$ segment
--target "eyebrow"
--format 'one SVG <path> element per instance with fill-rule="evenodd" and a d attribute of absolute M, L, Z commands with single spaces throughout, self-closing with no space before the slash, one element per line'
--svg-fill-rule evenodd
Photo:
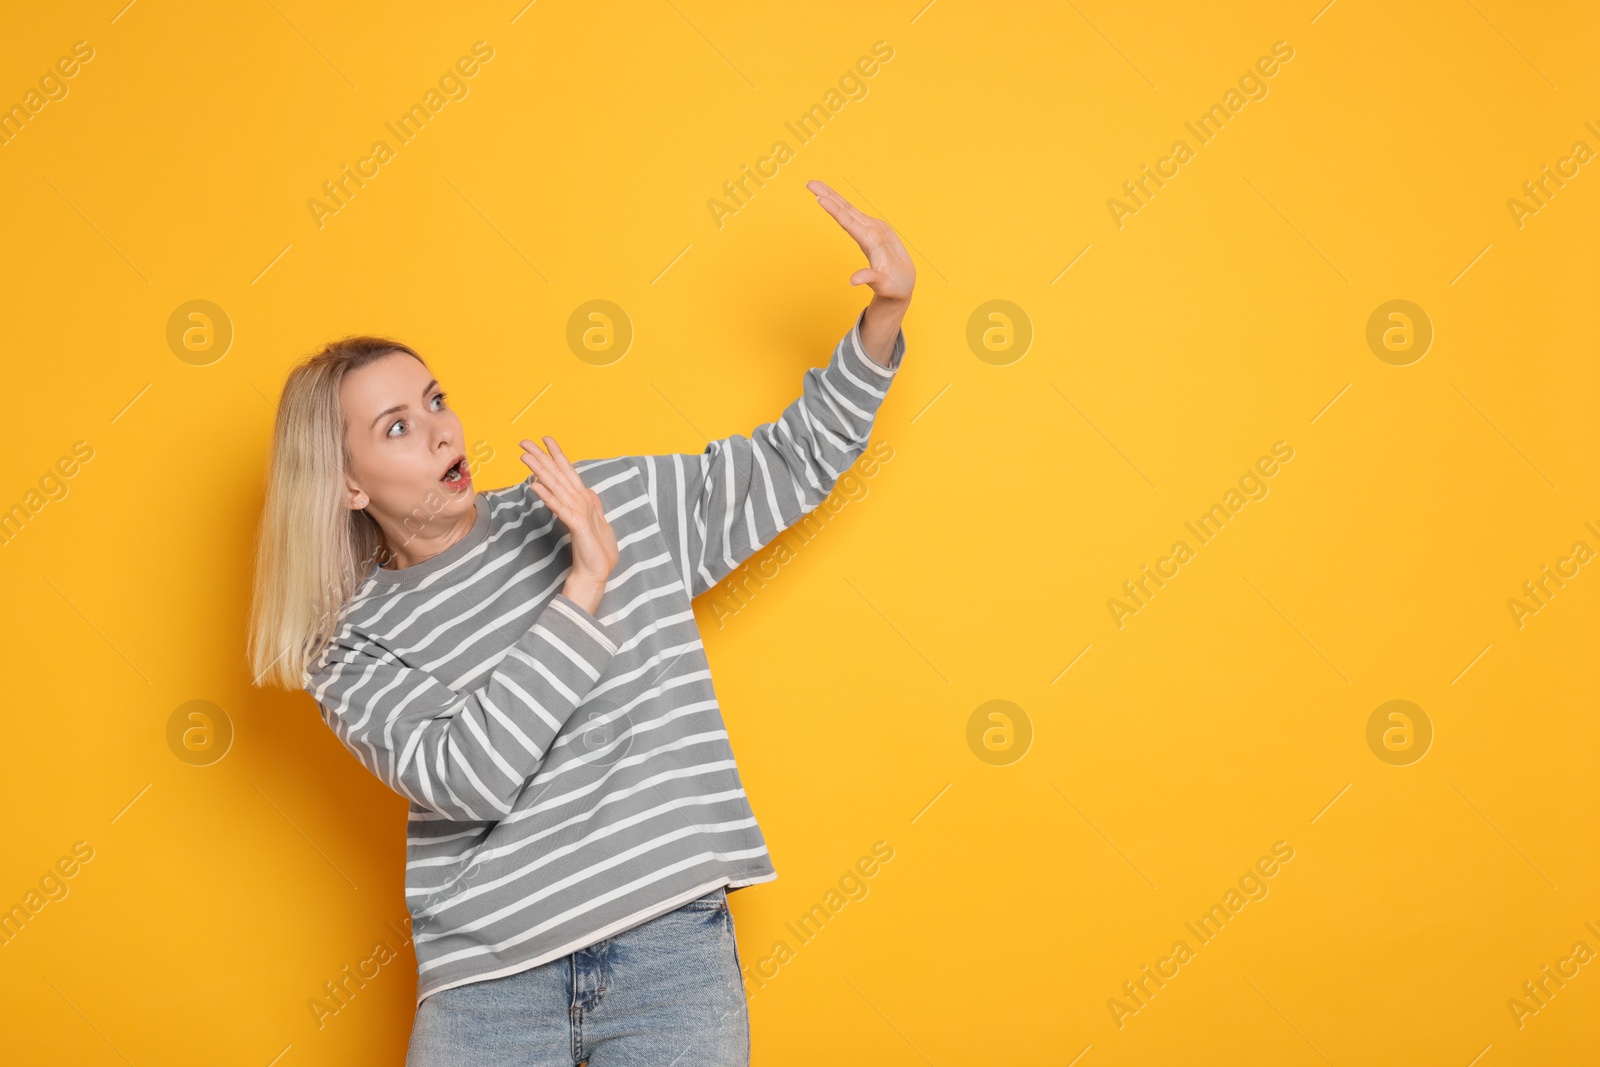
<path fill-rule="evenodd" d="M 403 404 L 393 406 L 379 413 L 373 421 L 372 427 L 376 427 L 377 423 L 384 419 L 387 416 L 407 409 L 408 405 Z M 438 383 L 436 379 L 432 379 L 424 388 L 422 392 L 424 398 Z"/>

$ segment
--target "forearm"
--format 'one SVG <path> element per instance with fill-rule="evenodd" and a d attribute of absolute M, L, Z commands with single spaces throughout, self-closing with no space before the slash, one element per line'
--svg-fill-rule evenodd
<path fill-rule="evenodd" d="M 873 361 L 887 369 L 910 299 L 886 299 L 876 295 L 865 310 L 860 332 L 862 348 Z"/>
<path fill-rule="evenodd" d="M 810 367 L 802 374 L 801 393 L 776 420 L 757 427 L 748 435 L 736 434 L 709 442 L 703 452 L 623 457 L 638 471 L 691 598 L 704 593 L 828 497 L 837 479 L 864 451 L 877 412 L 896 373 L 889 364 L 906 350 L 896 313 L 890 305 L 878 302 L 861 312 L 836 345 L 826 367 Z M 879 356 L 868 355 L 860 335 L 870 320 L 886 331 Z"/>
<path fill-rule="evenodd" d="M 561 729 L 619 650 L 606 626 L 570 597 L 550 599 L 527 631 L 506 649 L 490 677 L 472 691 L 458 691 L 433 673 L 406 664 L 364 635 L 350 634 L 351 644 L 324 658 L 308 686 L 330 727 L 358 760 L 397 793 L 449 820 L 494 821 L 506 816 L 525 783 L 541 766 Z"/>

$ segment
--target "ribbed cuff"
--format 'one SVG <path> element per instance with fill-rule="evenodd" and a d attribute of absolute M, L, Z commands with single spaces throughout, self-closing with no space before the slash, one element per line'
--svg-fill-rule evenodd
<path fill-rule="evenodd" d="M 596 655 L 586 650 L 585 655 L 595 667 L 603 667 L 606 660 L 618 653 L 618 647 L 608 629 L 599 619 L 565 594 L 559 592 L 552 600 L 549 606 L 570 622 L 575 632 L 584 635 L 587 647 L 603 650 L 603 654 Z M 546 620 L 547 626 L 554 620 Z"/>
<path fill-rule="evenodd" d="M 899 368 L 906 346 L 906 339 L 902 328 L 898 330 L 891 352 L 889 367 L 882 366 L 866 354 L 861 342 L 861 328 L 864 321 L 865 309 L 859 314 L 849 336 L 849 347 L 854 354 L 857 365 L 884 380 L 892 379 Z"/>

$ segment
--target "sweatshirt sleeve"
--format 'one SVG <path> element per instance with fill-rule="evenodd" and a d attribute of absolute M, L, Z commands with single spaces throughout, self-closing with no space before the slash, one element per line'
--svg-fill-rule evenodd
<path fill-rule="evenodd" d="M 801 396 L 789 404 L 777 420 L 758 426 L 749 436 L 735 435 L 710 442 L 702 453 L 632 456 L 625 459 L 642 471 L 661 529 L 691 597 L 705 593 L 743 562 L 824 501 L 840 476 L 865 451 L 876 413 L 900 365 L 906 345 L 903 329 L 897 333 L 887 368 L 869 358 L 859 338 L 864 309 L 823 368 L 810 367 L 803 375 Z"/>
<path fill-rule="evenodd" d="M 436 675 L 409 665 L 369 636 L 343 625 L 308 677 L 307 691 L 313 696 L 330 728 L 363 765 L 401 795 L 449 820 L 495 821 L 509 814 L 516 796 L 540 766 L 557 733 L 599 678 L 618 648 L 605 625 L 565 594 L 557 594 L 516 642 L 509 647 L 487 680 L 471 692 L 455 692 Z"/>

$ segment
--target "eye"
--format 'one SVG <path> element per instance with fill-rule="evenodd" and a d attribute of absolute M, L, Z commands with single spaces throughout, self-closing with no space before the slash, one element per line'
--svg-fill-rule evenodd
<path fill-rule="evenodd" d="M 406 419 L 397 419 L 389 428 L 386 435 L 391 437 L 396 436 L 393 431 L 396 427 L 406 425 Z M 430 400 L 442 402 L 447 398 L 447 393 L 441 391 L 433 396 Z M 434 408 L 434 410 L 440 410 L 440 408 Z"/>

